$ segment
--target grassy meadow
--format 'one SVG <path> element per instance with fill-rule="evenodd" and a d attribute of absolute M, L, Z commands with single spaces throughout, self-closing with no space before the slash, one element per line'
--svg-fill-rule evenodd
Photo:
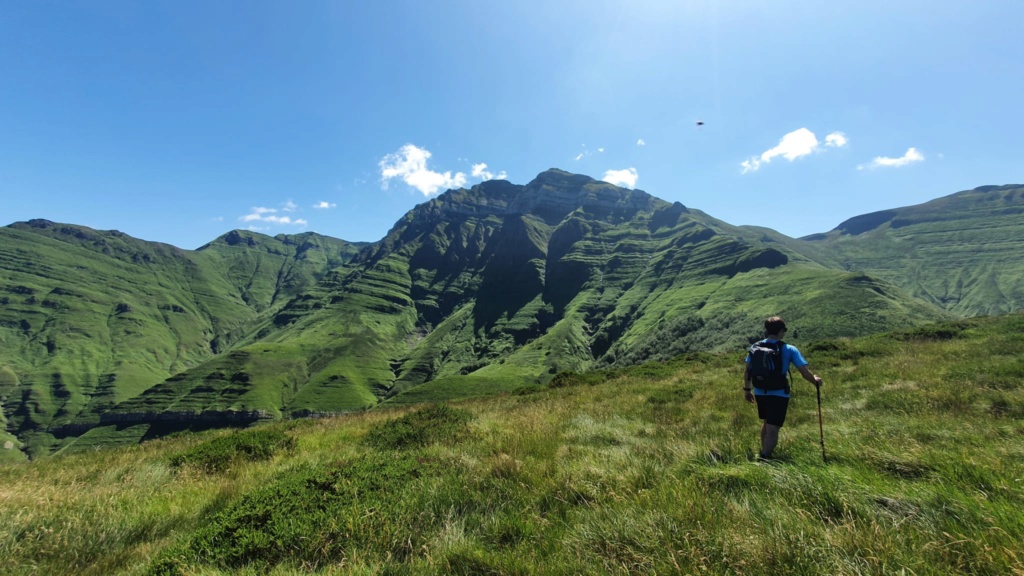
<path fill-rule="evenodd" d="M 814 388 L 798 380 L 774 462 L 755 462 L 759 424 L 754 407 L 742 401 L 741 354 L 691 354 L 627 369 L 556 376 L 549 386 L 521 388 L 492 397 L 379 409 L 343 417 L 278 422 L 244 430 L 182 434 L 125 448 L 95 450 L 0 466 L 0 556 L 4 574 L 690 574 L 1024 574 L 1024 322 L 1019 315 L 961 321 L 863 338 L 809 342 L 794 341 L 825 381 L 822 398 L 827 463 L 822 460 Z"/>

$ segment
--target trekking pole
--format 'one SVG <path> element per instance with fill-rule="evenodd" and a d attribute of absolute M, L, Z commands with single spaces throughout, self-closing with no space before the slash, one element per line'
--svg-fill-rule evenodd
<path fill-rule="evenodd" d="M 819 427 L 821 449 L 822 451 L 823 462 L 827 463 L 824 440 L 823 432 L 822 417 L 821 405 L 820 384 L 816 384 L 817 400 L 818 405 Z"/>

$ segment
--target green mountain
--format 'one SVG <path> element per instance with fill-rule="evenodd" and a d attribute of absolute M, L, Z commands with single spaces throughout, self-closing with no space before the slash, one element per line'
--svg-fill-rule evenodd
<path fill-rule="evenodd" d="M 803 238 L 815 250 L 829 254 L 833 264 L 847 270 L 858 270 L 892 282 L 916 297 L 963 316 L 992 315 L 1024 309 L 1024 233 L 1024 185 L 983 186 L 940 198 L 920 205 L 876 212 L 849 219 L 830 232 Z"/>
<path fill-rule="evenodd" d="M 376 406 L 477 396 L 545 383 L 559 372 L 626 366 L 688 352 L 738 350 L 758 336 L 764 316 L 783 314 L 795 343 L 872 333 L 933 321 L 1020 308 L 1020 260 L 1006 257 L 1015 244 L 1014 215 L 1024 209 L 1024 195 L 1017 186 L 971 191 L 918 206 L 855 218 L 826 234 L 796 240 L 766 228 L 732 226 L 695 209 L 552 168 L 524 186 L 497 180 L 445 193 L 411 210 L 377 243 L 360 245 L 312 234 L 273 237 L 236 230 L 193 252 L 134 239 L 121 234 L 37 220 L 0 229 L 0 390 L 6 433 L 0 440 L 38 455 L 59 448 L 92 427 L 113 425 L 125 439 L 150 437 L 174 428 L 248 423 L 260 419 L 357 411 Z M 962 296 L 955 306 L 944 293 L 957 284 Z"/>
<path fill-rule="evenodd" d="M 198 364 L 227 349 L 290 298 L 312 286 L 324 273 L 350 260 L 361 246 L 311 233 L 273 238 L 245 231 L 233 231 L 194 252 L 135 239 L 116 231 L 101 232 L 84 227 L 34 220 L 0 229 L 0 400 L 4 407 L 7 430 L 22 437 L 42 434 L 33 443 L 47 445 L 53 441 L 50 433 L 75 432 L 81 422 L 98 421 L 98 414 L 181 371 Z"/>
<path fill-rule="evenodd" d="M 315 287 L 290 301 L 258 330 L 261 338 L 175 376 L 103 414 L 104 421 L 130 425 L 166 418 L 199 418 L 229 413 L 252 418 L 360 410 L 384 401 L 398 403 L 478 395 L 545 382 L 557 373 L 664 358 L 687 350 L 715 350 L 741 347 L 757 336 L 764 316 L 784 313 L 804 339 L 857 335 L 947 317 L 937 306 L 913 300 L 894 286 L 866 275 L 830 269 L 781 242 L 757 238 L 680 204 L 670 204 L 644 193 L 551 169 L 523 187 L 499 180 L 448 192 L 411 210 L 377 245 L 359 254 L 349 267 L 329 273 Z"/>

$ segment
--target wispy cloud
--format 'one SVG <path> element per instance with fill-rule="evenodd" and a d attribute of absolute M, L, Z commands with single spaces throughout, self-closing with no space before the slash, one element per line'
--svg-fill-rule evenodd
<path fill-rule="evenodd" d="M 224 221 L 224 217 L 223 216 L 219 216 L 211 219 L 212 221 L 217 222 L 222 222 Z"/>
<path fill-rule="evenodd" d="M 864 164 L 857 166 L 858 170 L 873 169 L 883 167 L 901 167 L 912 163 L 924 161 L 926 157 L 914 147 L 910 147 L 902 157 L 895 158 L 887 157 L 876 157 L 868 164 Z"/>
<path fill-rule="evenodd" d="M 238 217 L 241 222 L 259 222 L 283 225 L 289 225 L 304 226 L 308 225 L 308 221 L 301 218 L 293 218 L 289 216 L 277 216 L 278 209 L 263 207 L 253 207 L 248 214 Z M 250 229 L 260 229 L 250 226 Z"/>
<path fill-rule="evenodd" d="M 381 171 L 382 188 L 387 189 L 390 180 L 396 178 L 400 179 L 408 185 L 418 190 L 425 196 L 432 195 L 443 189 L 463 187 L 467 181 L 466 175 L 460 171 L 453 175 L 449 170 L 443 173 L 433 171 L 427 168 L 427 160 L 432 156 L 429 151 L 411 144 L 406 144 L 396 152 L 385 156 L 379 163 Z"/>
<path fill-rule="evenodd" d="M 578 155 L 574 157 L 574 160 L 577 161 L 595 154 L 600 154 L 605 152 L 605 147 L 599 147 L 593 150 L 588 149 L 586 144 L 581 144 L 582 149 Z"/>
<path fill-rule="evenodd" d="M 293 212 L 299 207 L 291 200 L 289 200 L 284 203 L 283 211 L 288 212 Z"/>
<path fill-rule="evenodd" d="M 496 175 L 487 170 L 488 165 L 486 163 L 472 164 L 471 172 L 471 176 L 481 179 L 483 181 L 492 180 L 496 179 L 501 180 L 507 179 L 507 174 L 505 171 L 501 171 Z"/>
<path fill-rule="evenodd" d="M 634 188 L 638 179 L 638 172 L 634 167 L 620 170 L 607 170 L 602 178 L 603 181 L 619 186 L 632 189 Z"/>
<path fill-rule="evenodd" d="M 645 143 L 644 139 L 640 138 L 637 142 L 636 145 L 640 147 L 645 146 L 646 146 L 646 141 Z"/>
<path fill-rule="evenodd" d="M 801 128 L 783 136 L 775 147 L 769 149 L 758 156 L 754 156 L 740 163 L 743 174 L 759 170 L 762 165 L 770 163 L 773 159 L 781 157 L 791 162 L 797 159 L 822 150 L 821 144 L 814 133 L 806 128 Z M 843 147 L 848 143 L 847 137 L 841 132 L 833 132 L 826 136 L 825 146 L 838 148 Z"/>
<path fill-rule="evenodd" d="M 330 203 L 326 201 L 322 201 L 315 204 L 311 206 L 315 209 L 329 209 L 334 208 L 338 205 L 335 203 Z"/>

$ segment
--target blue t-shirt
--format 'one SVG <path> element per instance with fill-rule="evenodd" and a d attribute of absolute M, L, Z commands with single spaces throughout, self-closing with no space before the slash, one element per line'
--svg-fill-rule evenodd
<path fill-rule="evenodd" d="M 783 373 L 788 373 L 790 365 L 791 364 L 798 368 L 809 365 L 797 348 L 786 343 L 782 351 L 782 361 Z M 753 387 L 753 391 L 755 395 L 779 396 L 788 398 L 790 395 L 784 390 L 765 390 L 757 387 Z M 765 342 L 777 342 L 778 340 L 773 338 L 769 338 L 762 341 Z M 745 360 L 749 365 L 750 359 L 749 353 Z"/>

